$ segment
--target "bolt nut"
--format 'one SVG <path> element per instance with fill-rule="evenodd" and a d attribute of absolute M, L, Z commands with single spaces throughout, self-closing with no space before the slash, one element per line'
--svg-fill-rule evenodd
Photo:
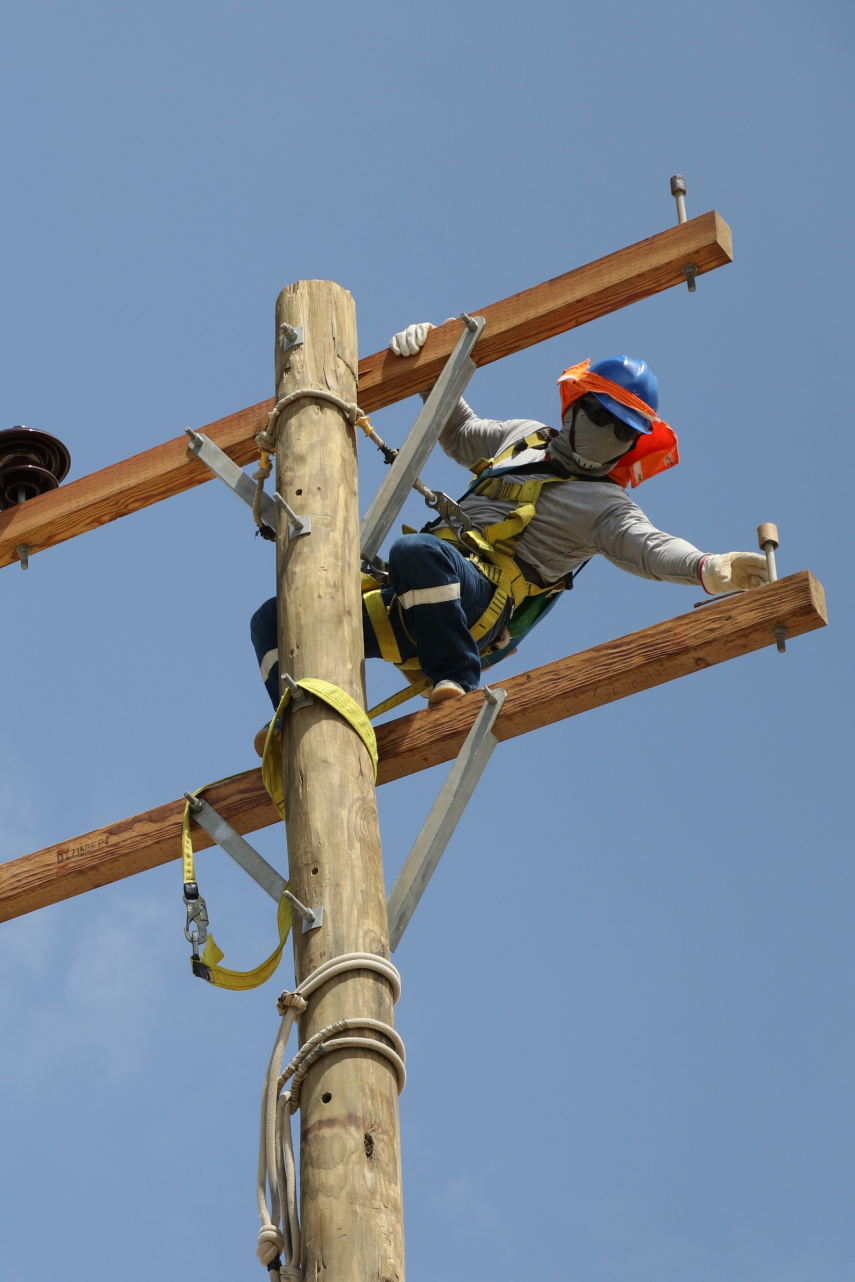
<path fill-rule="evenodd" d="M 777 527 L 774 523 L 766 522 L 757 527 L 758 541 L 761 550 L 765 550 L 766 544 L 771 543 L 774 549 L 778 548 L 779 544 Z"/>

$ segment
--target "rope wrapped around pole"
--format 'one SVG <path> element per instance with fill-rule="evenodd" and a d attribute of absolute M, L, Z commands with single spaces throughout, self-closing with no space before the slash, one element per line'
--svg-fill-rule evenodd
<path fill-rule="evenodd" d="M 396 1070 L 399 1094 L 404 1088 L 406 1077 L 404 1043 L 395 1029 L 382 1021 L 357 1016 L 339 1020 L 318 1032 L 301 1047 L 280 1075 L 280 1070 L 293 1022 L 306 1008 L 308 997 L 328 981 L 349 970 L 374 970 L 388 980 L 395 1004 L 401 993 L 400 974 L 392 963 L 373 953 L 355 952 L 325 961 L 291 992 L 284 991 L 276 1003 L 282 1018 L 265 1076 L 262 1099 L 257 1188 L 257 1201 L 261 1222 L 256 1253 L 270 1274 L 271 1282 L 297 1282 L 301 1277 L 302 1245 L 297 1205 L 296 1174 L 290 1118 L 298 1109 L 301 1085 L 313 1065 L 326 1054 L 339 1050 L 370 1050 L 385 1056 Z M 393 1044 L 368 1037 L 339 1036 L 353 1029 L 372 1029 Z M 290 1091 L 282 1088 L 293 1078 Z"/>
<path fill-rule="evenodd" d="M 280 413 L 288 405 L 302 399 L 321 399 L 333 404 L 345 415 L 349 422 L 362 428 L 365 434 L 382 452 L 387 463 L 392 464 L 399 451 L 388 446 L 371 425 L 368 416 L 357 404 L 347 401 L 328 390 L 315 388 L 297 390 L 279 399 L 269 415 L 266 428 L 256 435 L 255 440 L 261 452 L 260 466 L 251 478 L 257 482 L 252 512 L 259 533 L 264 539 L 275 540 L 275 534 L 264 522 L 260 514 L 260 504 L 265 480 L 271 475 L 270 459 L 276 449 L 276 424 Z M 436 507 L 436 494 L 417 477 L 413 484 L 413 489 L 423 496 L 430 507 Z"/>

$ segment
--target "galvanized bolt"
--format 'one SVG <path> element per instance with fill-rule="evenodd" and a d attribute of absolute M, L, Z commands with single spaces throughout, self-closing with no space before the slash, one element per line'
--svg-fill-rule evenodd
<path fill-rule="evenodd" d="M 475 332 L 478 327 L 477 322 L 472 317 L 465 313 L 461 313 L 461 318 L 470 332 Z"/>
<path fill-rule="evenodd" d="M 786 643 L 785 639 L 788 633 L 788 628 L 784 625 L 780 625 L 771 629 L 771 632 L 776 641 L 778 653 L 786 653 Z"/>
<path fill-rule="evenodd" d="M 287 342 L 294 342 L 298 336 L 297 329 L 286 322 L 283 322 L 280 326 L 280 331 Z"/>
<path fill-rule="evenodd" d="M 274 491 L 274 501 L 283 509 L 296 530 L 299 532 L 303 530 L 303 520 L 294 511 L 279 493 L 280 492 Z"/>
<path fill-rule="evenodd" d="M 304 921 L 312 923 L 316 922 L 316 912 L 302 904 L 290 891 L 286 889 L 281 893 L 297 911 Z"/>
<path fill-rule="evenodd" d="M 686 186 L 683 176 L 678 174 L 671 177 L 670 182 L 671 195 L 675 197 L 677 203 L 678 223 L 686 223 L 687 217 L 685 202 Z"/>
<path fill-rule="evenodd" d="M 28 570 L 28 558 L 31 552 L 31 544 L 23 543 L 18 545 L 16 550 L 19 557 L 22 570 Z"/>
<path fill-rule="evenodd" d="M 682 273 L 686 279 L 689 292 L 696 292 L 696 277 L 699 271 L 697 265 L 693 264 L 687 264 L 682 269 Z"/>

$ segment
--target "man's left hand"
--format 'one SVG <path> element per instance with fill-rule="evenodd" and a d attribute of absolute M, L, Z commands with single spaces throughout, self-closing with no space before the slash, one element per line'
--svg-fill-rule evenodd
<path fill-rule="evenodd" d="M 768 583 L 768 574 L 766 558 L 763 554 L 751 552 L 732 552 L 725 554 L 715 554 L 705 557 L 701 569 L 701 577 L 704 588 L 708 593 L 715 595 L 751 589 Z"/>

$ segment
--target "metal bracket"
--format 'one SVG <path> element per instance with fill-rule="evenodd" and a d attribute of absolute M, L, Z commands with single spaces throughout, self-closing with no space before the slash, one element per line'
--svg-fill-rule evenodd
<path fill-rule="evenodd" d="M 282 680 L 291 692 L 290 708 L 295 711 L 303 707 L 312 705 L 314 702 L 314 696 L 302 687 L 287 673 L 282 673 Z"/>
<path fill-rule="evenodd" d="M 295 327 L 285 322 L 279 325 L 280 337 L 280 345 L 283 353 L 288 351 L 295 347 L 304 344 L 304 326 L 299 326 Z"/>
<path fill-rule="evenodd" d="M 289 540 L 293 540 L 303 535 L 310 534 L 312 528 L 310 515 L 299 517 L 277 491 L 274 494 L 274 499 L 277 505 L 283 509 L 289 519 L 288 529 L 289 533 Z"/>
<path fill-rule="evenodd" d="M 485 701 L 443 785 L 387 900 L 387 910 L 391 951 L 395 951 L 482 774 L 498 741 L 492 733 L 492 728 L 507 696 L 505 690 L 484 688 Z"/>
<path fill-rule="evenodd" d="M 278 904 L 287 884 L 284 878 L 206 801 L 184 792 L 195 820 L 222 849 Z M 188 925 L 190 912 L 188 903 Z M 206 915 L 204 925 L 208 924 Z"/>
<path fill-rule="evenodd" d="M 256 485 L 237 464 L 208 437 L 189 428 L 184 429 L 190 440 L 189 449 L 247 505 L 252 509 L 256 491 Z M 277 506 L 269 495 L 263 492 L 260 507 L 260 513 L 264 522 L 273 529 L 277 529 Z"/>
<path fill-rule="evenodd" d="M 291 904 L 302 918 L 302 934 L 322 927 L 324 911 L 323 907 L 319 906 L 312 909 L 305 906 L 288 890 L 283 890 L 284 896 Z"/>
<path fill-rule="evenodd" d="M 417 478 L 476 368 L 470 354 L 486 323 L 483 317 L 470 317 L 463 313 L 464 330 L 407 438 L 379 488 L 360 526 L 360 550 L 362 559 L 372 563 Z"/>

